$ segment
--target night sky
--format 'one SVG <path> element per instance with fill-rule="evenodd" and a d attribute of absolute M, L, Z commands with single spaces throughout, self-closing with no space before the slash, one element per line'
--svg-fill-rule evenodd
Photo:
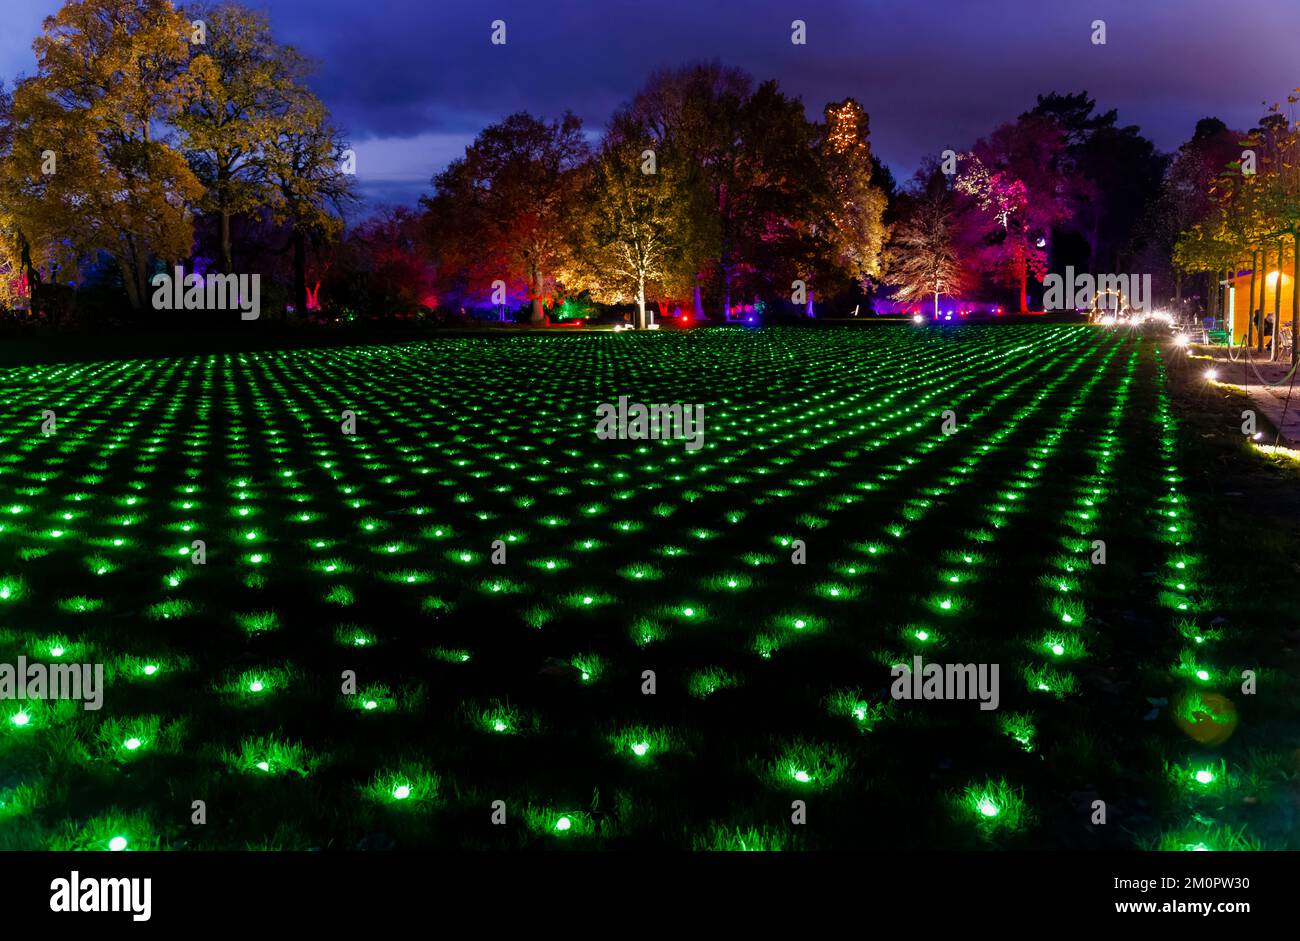
<path fill-rule="evenodd" d="M 521 108 L 549 118 L 571 108 L 595 134 L 655 68 L 713 59 L 746 69 L 758 79 L 775 78 L 817 117 L 826 101 L 853 95 L 870 111 L 872 146 L 903 181 L 927 153 L 967 147 L 997 124 L 1031 108 L 1037 92 L 1089 90 L 1101 108 L 1119 108 L 1121 123 L 1135 123 L 1164 150 L 1173 150 L 1189 136 L 1198 118 L 1215 115 L 1233 126 L 1252 127 L 1266 103 L 1281 100 L 1300 83 L 1300 3 L 1295 0 L 929 0 L 652 0 L 465 0 L 249 0 L 270 15 L 274 33 L 320 62 L 314 86 L 356 146 L 359 176 L 368 203 L 412 203 L 429 188 L 429 177 L 459 153 L 484 125 Z M 29 41 L 62 0 L 3 0 L 0 74 L 8 79 L 35 68 Z M 790 22 L 798 18 L 808 22 L 808 45 L 791 45 Z M 507 21 L 508 45 L 490 45 L 490 22 Z M 1108 44 L 1091 45 L 1092 20 L 1106 20 Z"/>

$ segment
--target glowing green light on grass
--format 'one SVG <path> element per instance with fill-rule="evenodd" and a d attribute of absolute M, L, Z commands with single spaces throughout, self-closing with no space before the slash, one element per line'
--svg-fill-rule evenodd
<path fill-rule="evenodd" d="M 686 617 L 693 617 L 696 611 L 691 607 L 687 607 L 682 609 L 682 614 Z"/>
<path fill-rule="evenodd" d="M 794 780 L 800 783 L 810 783 L 812 780 L 812 776 L 805 770 L 800 769 L 795 771 L 791 774 Z"/>
<path fill-rule="evenodd" d="M 125 850 L 128 844 L 128 842 L 126 838 L 122 836 L 115 836 L 110 840 L 108 845 L 110 850 L 116 852 Z"/>
<path fill-rule="evenodd" d="M 132 751 L 139 749 L 141 747 L 142 743 L 140 739 L 133 737 L 128 739 L 124 742 L 124 746 L 127 750 Z"/>
<path fill-rule="evenodd" d="M 1203 681 L 1207 681 L 1210 679 L 1210 675 L 1208 671 L 1202 669 L 1196 671 L 1196 676 L 1199 680 Z"/>
<path fill-rule="evenodd" d="M 264 760 L 256 763 L 256 767 L 261 771 L 269 773 L 270 771 L 270 765 L 268 761 Z"/>
<path fill-rule="evenodd" d="M 148 664 L 143 667 L 143 673 L 147 676 L 153 676 L 157 672 L 158 668 L 155 664 Z"/>
<path fill-rule="evenodd" d="M 636 756 L 643 757 L 649 752 L 649 742 L 641 741 L 632 744 L 631 749 Z"/>
<path fill-rule="evenodd" d="M 1209 770 L 1200 770 L 1195 773 L 1195 779 L 1199 784 L 1206 785 L 1213 783 L 1217 777 Z"/>
<path fill-rule="evenodd" d="M 11 717 L 11 722 L 15 725 L 20 727 L 28 725 L 30 721 L 30 717 L 28 713 L 24 711 L 20 711 Z"/>
<path fill-rule="evenodd" d="M 259 693 L 264 690 L 264 685 L 262 681 L 258 680 L 254 680 L 249 685 L 250 692 Z"/>
<path fill-rule="evenodd" d="M 924 642 L 929 640 L 930 636 L 929 632 L 925 630 L 919 630 L 915 632 L 915 636 L 917 640 Z"/>
<path fill-rule="evenodd" d="M 572 823 L 568 816 L 562 816 L 556 821 L 555 830 L 561 832 L 566 832 L 571 829 Z"/>
<path fill-rule="evenodd" d="M 497 732 L 504 732 L 508 729 L 507 723 L 500 719 L 493 720 L 493 729 Z"/>
<path fill-rule="evenodd" d="M 1064 655 L 1065 649 L 1063 645 L 1057 643 L 1051 645 L 1051 650 L 1054 655 L 1059 656 Z"/>
<path fill-rule="evenodd" d="M 800 618 L 794 620 L 793 625 L 796 630 L 803 630 L 807 625 L 806 620 Z"/>
<path fill-rule="evenodd" d="M 409 786 L 405 785 L 399 785 L 393 789 L 392 795 L 395 800 L 405 800 L 410 796 L 411 790 Z"/>
<path fill-rule="evenodd" d="M 984 816 L 989 818 L 996 817 L 1000 812 L 998 807 L 990 800 L 984 799 L 978 803 L 979 812 Z"/>
<path fill-rule="evenodd" d="M 51 656 L 57 658 L 62 656 L 65 651 L 64 647 L 60 645 L 56 645 L 50 649 Z"/>

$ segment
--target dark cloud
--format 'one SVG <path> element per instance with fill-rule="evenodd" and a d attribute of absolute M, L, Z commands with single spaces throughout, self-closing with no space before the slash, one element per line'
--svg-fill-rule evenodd
<path fill-rule="evenodd" d="M 1294 49 L 1300 30 L 1300 4 L 1293 0 L 1239 0 L 1227 7 L 1216 0 L 799 0 L 586 0 L 251 0 L 270 15 L 276 34 L 318 60 L 315 87 L 379 175 L 363 182 L 372 198 L 415 198 L 447 158 L 446 147 L 432 147 L 423 161 L 410 153 L 410 138 L 460 142 L 500 116 L 523 108 L 550 117 L 570 108 L 597 129 L 655 68 L 714 58 L 746 69 L 759 78 L 775 78 L 816 115 L 826 101 L 853 94 L 869 108 L 874 148 L 902 178 L 908 177 L 924 155 L 949 147 L 959 149 L 1033 105 L 1036 93 L 1085 89 L 1169 151 L 1188 137 L 1198 118 L 1214 114 L 1234 126 L 1251 126 L 1268 102 L 1283 99 L 1300 81 Z M 34 30 L 56 0 L 5 0 L 7 33 Z M 8 39 L 0 45 L 0 75 L 32 67 Z M 507 22 L 507 46 L 490 45 L 490 23 L 497 18 Z M 791 45 L 790 23 L 796 18 L 807 22 L 808 45 Z M 1091 44 L 1092 21 L 1106 21 L 1107 45 Z"/>

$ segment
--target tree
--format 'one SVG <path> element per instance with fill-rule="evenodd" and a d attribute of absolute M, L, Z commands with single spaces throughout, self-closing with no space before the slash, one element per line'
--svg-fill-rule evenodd
<path fill-rule="evenodd" d="M 1047 270 L 1047 237 L 1054 226 L 1070 218 L 1072 188 L 1060 161 L 1065 151 L 1065 134 L 1052 119 L 1028 114 L 1013 124 L 1005 124 L 977 143 L 961 162 L 955 188 L 965 199 L 958 208 L 973 255 L 980 267 L 1016 290 L 1019 311 L 1028 310 L 1028 276 L 1041 281 Z"/>
<path fill-rule="evenodd" d="M 266 164 L 272 197 L 271 207 L 274 220 L 290 227 L 293 255 L 293 298 L 296 312 L 301 316 L 308 310 L 307 267 L 309 249 L 336 239 L 342 233 L 345 210 L 356 201 L 351 177 L 344 172 L 343 162 L 349 147 L 339 131 L 332 125 L 325 107 L 314 95 L 302 88 L 294 88 L 285 120 L 280 123 L 275 144 L 266 153 Z"/>
<path fill-rule="evenodd" d="M 1022 116 L 1020 121 L 1051 120 L 1064 134 L 1065 153 L 1058 157 L 1057 166 L 1070 186 L 1067 192 L 1072 207 L 1069 216 L 1052 227 L 1078 230 L 1088 241 L 1093 270 L 1119 272 L 1124 265 L 1124 253 L 1132 246 L 1139 224 L 1158 195 L 1167 161 L 1136 126 L 1119 126 L 1117 110 L 1096 113 L 1096 102 L 1085 91 L 1063 95 L 1054 92 L 1038 96 L 1036 107 Z"/>
<path fill-rule="evenodd" d="M 611 124 L 610 139 L 614 144 L 626 139 L 647 139 L 652 150 L 670 150 L 678 155 L 678 185 L 692 191 L 692 200 L 700 196 L 700 210 L 692 216 L 686 251 L 694 260 L 695 280 L 690 286 L 696 318 L 704 318 L 703 288 L 718 276 L 724 283 L 724 317 L 730 314 L 729 288 L 736 271 L 732 220 L 727 216 L 729 192 L 735 191 L 740 161 L 742 106 L 750 98 L 753 82 L 746 72 L 711 62 L 654 72 L 630 103 L 617 112 Z"/>
<path fill-rule="evenodd" d="M 496 280 L 522 282 L 532 305 L 531 321 L 541 323 L 546 300 L 555 296 L 557 271 L 566 265 L 570 243 L 567 227 L 581 180 L 578 170 L 591 154 L 578 118 L 570 113 L 549 124 L 521 111 L 485 129 L 460 157 L 434 179 L 435 195 L 422 199 L 432 240 L 441 266 L 464 271 L 472 283 L 489 283 Z"/>
<path fill-rule="evenodd" d="M 420 314 L 435 308 L 438 303 L 434 286 L 435 272 L 427 256 L 420 218 L 416 212 L 405 207 L 385 208 L 350 230 L 335 257 L 326 285 L 336 309 L 382 317 Z"/>
<path fill-rule="evenodd" d="M 203 190 L 166 131 L 194 91 L 187 69 L 189 25 L 169 0 L 71 0 L 55 15 L 47 18 L 33 46 L 38 64 L 36 76 L 19 82 L 13 100 L 13 155 L 4 172 L 16 229 L 34 257 L 47 263 L 60 258 L 64 268 L 100 250 L 115 259 L 133 309 L 142 308 L 153 258 L 177 261 L 189 255 L 193 234 L 189 208 Z"/>
<path fill-rule="evenodd" d="M 1239 157 L 1241 133 L 1229 130 L 1219 119 L 1207 118 L 1199 121 L 1191 138 L 1181 146 L 1170 162 L 1159 195 L 1149 208 L 1135 238 L 1144 260 L 1142 270 L 1172 270 L 1175 302 L 1182 301 L 1183 274 L 1189 271 L 1212 272 L 1211 289 L 1218 272 L 1232 262 L 1222 259 L 1222 252 L 1216 249 L 1208 253 L 1192 251 L 1190 241 L 1186 243 L 1181 257 L 1193 266 L 1177 263 L 1176 248 L 1183 234 L 1208 221 L 1215 206 L 1212 195 L 1216 181 L 1228 164 Z M 1217 289 L 1206 293 L 1210 298 L 1217 297 Z M 1202 262 L 1208 263 L 1210 267 L 1200 267 Z"/>
<path fill-rule="evenodd" d="M 881 271 L 881 255 L 886 232 L 883 218 L 886 207 L 886 195 L 873 181 L 878 171 L 869 146 L 869 118 L 862 106 L 851 97 L 842 102 L 826 105 L 824 134 L 820 149 L 822 168 L 829 182 L 830 198 L 824 226 L 835 263 L 865 291 Z"/>
<path fill-rule="evenodd" d="M 647 293 L 685 291 L 693 281 L 694 271 L 688 249 L 690 243 L 680 235 L 689 231 L 692 214 L 703 208 L 695 198 L 699 191 L 679 184 L 687 174 L 679 157 L 667 152 L 657 163 L 654 173 L 646 173 L 642 155 L 649 140 L 621 139 L 607 141 L 582 191 L 573 228 L 573 251 L 569 253 L 570 266 L 563 276 L 565 286 L 588 291 L 597 302 L 616 304 L 636 302 L 637 306 L 636 328 L 647 327 L 646 305 Z"/>
<path fill-rule="evenodd" d="M 269 158 L 286 123 L 293 120 L 288 107 L 305 78 L 308 66 L 297 50 L 274 41 L 266 15 L 232 4 L 191 9 L 190 14 L 202 19 L 207 27 L 207 41 L 188 66 L 196 84 L 196 93 L 175 122 L 182 132 L 182 145 L 194 173 L 206 188 L 201 207 L 219 218 L 220 257 L 224 272 L 234 272 L 231 218 L 270 201 Z"/>
<path fill-rule="evenodd" d="M 25 287 L 25 273 L 21 267 L 21 259 L 12 207 L 14 201 L 7 188 L 5 175 L 0 173 L 0 309 L 11 308 L 21 301 Z M 0 78 L 0 166 L 11 159 L 14 133 L 11 95 L 6 88 L 4 81 Z"/>
<path fill-rule="evenodd" d="M 958 226 L 954 197 L 937 165 L 932 164 L 918 172 L 913 191 L 907 194 L 900 207 L 901 218 L 894 228 L 884 258 L 888 281 L 895 287 L 893 297 L 904 302 L 932 296 L 935 316 L 938 316 L 940 294 L 959 295 L 971 286 L 972 278 L 959 257 L 957 245 Z"/>

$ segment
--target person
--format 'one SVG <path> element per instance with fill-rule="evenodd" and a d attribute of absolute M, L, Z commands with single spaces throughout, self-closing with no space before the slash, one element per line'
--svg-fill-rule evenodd
<path fill-rule="evenodd" d="M 1266 349 L 1271 352 L 1272 348 L 1272 341 L 1274 330 L 1274 315 L 1270 312 L 1266 317 L 1264 322 L 1263 335 Z"/>

